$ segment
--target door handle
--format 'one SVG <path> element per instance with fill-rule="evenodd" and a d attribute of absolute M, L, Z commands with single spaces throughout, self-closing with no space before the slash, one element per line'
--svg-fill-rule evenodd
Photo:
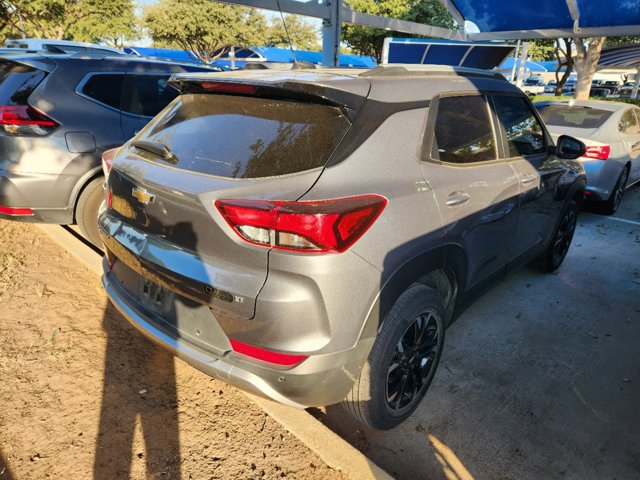
<path fill-rule="evenodd" d="M 454 191 L 449 194 L 446 201 L 447 206 L 455 206 L 460 205 L 466 202 L 471 198 L 469 194 L 461 191 Z"/>
<path fill-rule="evenodd" d="M 539 176 L 534 174 L 530 174 L 528 175 L 523 175 L 520 179 L 521 184 L 526 185 L 532 183 L 537 180 Z"/>

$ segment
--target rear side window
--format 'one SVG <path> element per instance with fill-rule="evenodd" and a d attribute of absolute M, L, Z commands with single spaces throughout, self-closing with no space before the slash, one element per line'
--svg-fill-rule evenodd
<path fill-rule="evenodd" d="M 115 109 L 120 109 L 123 83 L 125 74 L 95 74 L 88 78 L 82 87 L 81 92 L 92 99 Z"/>
<path fill-rule="evenodd" d="M 461 164 L 493 160 L 497 159 L 495 138 L 492 127 L 486 98 L 482 96 L 458 96 L 454 97 L 441 97 L 438 102 L 431 158 L 445 162 Z"/>
<path fill-rule="evenodd" d="M 0 61 L 0 105 L 4 106 L 19 105 L 26 105 L 29 96 L 46 75 L 44 71 L 24 65 L 7 61 Z"/>
<path fill-rule="evenodd" d="M 541 105 L 536 107 L 546 125 L 550 125 L 574 128 L 580 128 L 591 129 L 598 128 L 611 116 L 612 112 L 604 110 L 580 106 L 558 105 Z"/>
<path fill-rule="evenodd" d="M 498 118 L 505 131 L 508 143 L 509 151 L 508 155 L 510 158 L 514 157 L 532 155 L 546 152 L 543 129 L 531 108 L 526 101 L 522 97 L 512 96 L 493 96 L 496 105 Z"/>
<path fill-rule="evenodd" d="M 255 178 L 282 175 L 303 171 L 323 166 L 348 130 L 350 123 L 338 108 L 318 104 L 254 97 L 215 95 L 211 94 L 185 94 L 160 116 L 151 121 L 143 130 L 137 138 L 161 143 L 167 146 L 178 159 L 175 167 L 207 174 L 232 178 Z M 142 151 L 137 151 L 141 155 L 148 156 Z"/>
<path fill-rule="evenodd" d="M 638 120 L 634 114 L 633 109 L 629 109 L 624 113 L 622 118 L 619 124 L 619 131 L 623 133 L 632 134 L 636 134 L 640 133 L 640 125 L 638 124 Z"/>
<path fill-rule="evenodd" d="M 156 115 L 169 104 L 172 100 L 178 96 L 178 91 L 168 84 L 169 74 L 159 75 L 127 74 L 124 88 L 122 110 L 128 113 L 144 116 L 152 117 Z"/>

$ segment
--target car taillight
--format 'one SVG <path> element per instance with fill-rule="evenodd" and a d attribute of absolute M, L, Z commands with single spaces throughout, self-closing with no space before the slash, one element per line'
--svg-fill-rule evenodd
<path fill-rule="evenodd" d="M 243 240 L 253 244 L 285 250 L 322 253 L 327 252 L 343 252 L 355 243 L 368 229 L 378 217 L 387 203 L 386 199 L 378 195 L 365 195 L 353 197 L 316 201 L 289 202 L 285 201 L 226 199 L 216 200 L 215 205 L 228 223 Z"/>
<path fill-rule="evenodd" d="M 108 178 L 112 163 L 116 153 L 119 147 L 110 149 L 103 152 L 102 157 L 102 168 L 104 176 L 106 181 Z"/>
<path fill-rule="evenodd" d="M 599 146 L 588 146 L 585 153 L 582 158 L 585 158 L 603 160 L 607 160 L 610 154 L 610 146 L 606 145 Z"/>
<path fill-rule="evenodd" d="M 246 344 L 230 339 L 230 343 L 233 351 L 249 357 L 280 366 L 294 367 L 309 357 L 305 355 L 300 355 L 286 354 L 264 349 Z"/>
<path fill-rule="evenodd" d="M 232 83 L 222 82 L 216 82 L 206 81 L 204 82 L 200 82 L 200 87 L 206 91 L 210 91 L 222 93 L 243 94 L 249 94 L 254 93 L 257 89 L 257 87 L 253 85 Z"/>
<path fill-rule="evenodd" d="M 0 125 L 6 133 L 17 135 L 46 135 L 59 126 L 57 122 L 50 118 L 42 112 L 29 105 L 17 105 L 15 106 L 0 106 Z"/>

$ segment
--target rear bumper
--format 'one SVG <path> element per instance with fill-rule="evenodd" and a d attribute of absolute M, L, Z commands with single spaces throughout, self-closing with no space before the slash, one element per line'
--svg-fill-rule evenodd
<path fill-rule="evenodd" d="M 120 284 L 111 271 L 105 257 L 103 261 L 104 274 L 102 280 L 105 289 L 112 303 L 136 329 L 146 337 L 196 368 L 211 376 L 243 390 L 262 396 L 295 408 L 330 405 L 339 402 L 345 398 L 366 359 L 374 339 L 361 339 L 353 348 L 335 353 L 311 356 L 296 367 L 285 369 L 244 357 L 231 351 L 230 347 L 215 350 L 204 348 L 189 339 L 188 317 L 179 320 L 180 328 L 177 332 L 163 326 L 162 320 L 149 311 Z M 218 329 L 217 321 L 212 317 L 211 328 Z M 223 343 L 230 344 L 225 336 Z"/>
<path fill-rule="evenodd" d="M 28 208 L 32 210 L 33 215 L 9 215 L 0 213 L 0 218 L 25 222 L 66 224 L 73 223 L 73 209 L 66 205 L 71 191 L 64 191 L 64 184 L 73 184 L 73 182 L 60 182 L 60 175 L 45 174 L 19 173 L 4 170 L 0 170 L 0 207 Z M 56 198 L 65 198 L 63 206 L 51 206 L 56 204 Z"/>

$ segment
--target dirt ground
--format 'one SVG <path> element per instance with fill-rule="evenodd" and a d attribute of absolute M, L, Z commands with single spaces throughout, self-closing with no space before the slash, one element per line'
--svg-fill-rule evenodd
<path fill-rule="evenodd" d="M 208 377 L 156 347 L 139 335 L 109 303 L 97 277 L 32 225 L 0 221 L 0 480 L 57 478 L 214 479 L 292 478 L 307 479 L 347 478 L 332 469 L 236 389 Z"/>

